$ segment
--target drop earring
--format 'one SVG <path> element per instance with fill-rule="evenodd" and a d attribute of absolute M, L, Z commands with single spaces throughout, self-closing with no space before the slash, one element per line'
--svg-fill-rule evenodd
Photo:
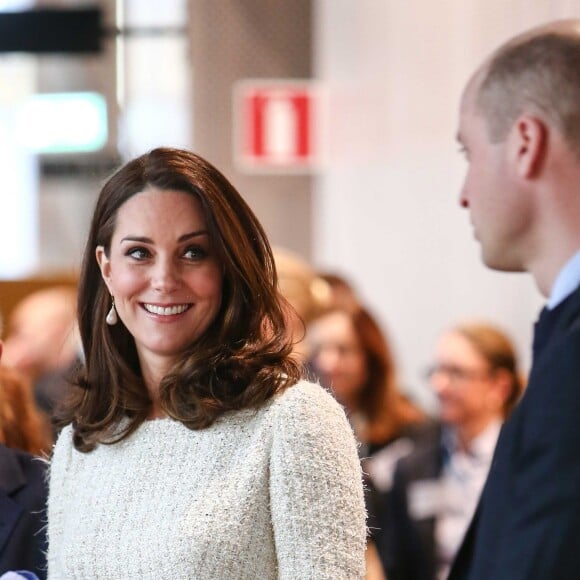
<path fill-rule="evenodd" d="M 112 304 L 110 309 L 106 317 L 106 323 L 111 326 L 117 324 L 118 320 L 118 318 L 116 310 L 114 301 L 114 297 L 111 295 Z"/>

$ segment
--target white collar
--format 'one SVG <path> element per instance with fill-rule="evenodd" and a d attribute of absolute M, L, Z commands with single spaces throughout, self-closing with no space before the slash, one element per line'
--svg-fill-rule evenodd
<path fill-rule="evenodd" d="M 502 424 L 502 421 L 498 419 L 493 419 L 488 424 L 470 443 L 468 447 L 463 453 L 475 459 L 484 461 L 490 460 L 493 455 Z M 452 456 L 459 452 L 457 437 L 457 431 L 453 428 L 444 428 L 443 443 L 448 453 Z"/>
<path fill-rule="evenodd" d="M 569 295 L 573 293 L 580 283 L 580 250 L 569 259 L 559 273 L 553 285 L 547 305 L 547 309 L 553 309 L 566 299 Z"/>
<path fill-rule="evenodd" d="M 499 419 L 494 419 L 489 423 L 481 433 L 474 438 L 469 446 L 469 453 L 479 458 L 492 458 L 499 435 L 501 429 L 502 423 Z"/>

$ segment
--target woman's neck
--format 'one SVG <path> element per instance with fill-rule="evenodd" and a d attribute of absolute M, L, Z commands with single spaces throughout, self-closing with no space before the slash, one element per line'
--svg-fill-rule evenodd
<path fill-rule="evenodd" d="M 150 419 L 154 419 L 161 418 L 166 416 L 161 407 L 159 398 L 160 386 L 161 382 L 167 374 L 169 370 L 166 364 L 151 364 L 151 361 L 147 361 L 141 360 L 141 371 L 144 383 L 152 403 L 151 411 L 147 418 Z"/>

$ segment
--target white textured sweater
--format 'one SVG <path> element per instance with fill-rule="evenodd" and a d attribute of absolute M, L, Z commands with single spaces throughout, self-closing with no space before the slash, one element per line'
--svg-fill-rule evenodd
<path fill-rule="evenodd" d="M 353 435 L 341 407 L 320 386 L 302 381 L 256 411 L 248 410 L 227 414 L 206 430 L 193 431 L 170 419 L 146 421 L 131 437 L 114 445 L 100 445 L 88 454 L 77 452 L 72 445 L 70 425 L 62 431 L 54 450 L 51 468 L 49 507 L 49 580 L 140 579 L 258 580 L 279 579 L 350 580 L 364 578 L 365 516 L 360 467 Z"/>

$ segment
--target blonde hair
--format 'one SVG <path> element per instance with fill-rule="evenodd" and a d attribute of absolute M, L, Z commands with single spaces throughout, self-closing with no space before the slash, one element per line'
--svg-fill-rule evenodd
<path fill-rule="evenodd" d="M 487 362 L 491 371 L 504 370 L 509 373 L 511 380 L 511 387 L 503 406 L 504 417 L 508 417 L 518 402 L 524 390 L 524 382 L 519 371 L 516 352 L 512 342 L 508 336 L 497 327 L 481 322 L 464 322 L 456 326 L 451 330 L 463 336 Z"/>
<path fill-rule="evenodd" d="M 286 249 L 280 248 L 273 248 L 274 257 L 278 274 L 278 286 L 281 294 L 296 312 L 302 321 L 307 324 L 318 317 L 330 306 L 332 294 L 330 286 L 325 280 L 321 278 L 309 264 L 298 255 Z"/>

